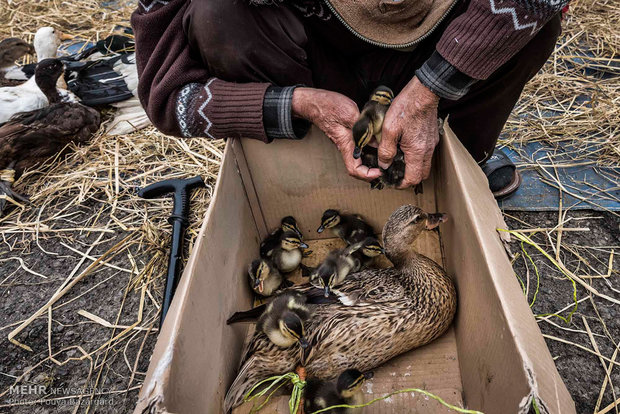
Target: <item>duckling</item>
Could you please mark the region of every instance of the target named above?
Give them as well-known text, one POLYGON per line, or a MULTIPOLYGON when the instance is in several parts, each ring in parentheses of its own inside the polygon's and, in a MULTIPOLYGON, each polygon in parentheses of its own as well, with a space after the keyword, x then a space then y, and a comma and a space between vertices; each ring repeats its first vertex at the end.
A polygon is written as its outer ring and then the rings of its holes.
POLYGON ((296 233, 302 239, 302 234, 297 225, 295 218, 291 216, 287 216, 281 219, 281 226, 273 231, 261 242, 260 247, 260 257, 265 258, 271 257, 273 250, 279 246, 282 233, 286 231, 290 231, 296 233))
POLYGON ((353 246, 359 246, 351 252, 352 257, 360 262, 360 268, 366 268, 372 265, 376 257, 386 253, 385 251, 376 237, 370 236, 363 241, 353 246))
MULTIPOLYGON (((330 381, 323 381, 313 378, 309 379, 304 390, 304 411, 309 414, 328 407, 339 405, 360 405, 364 403, 363 393, 361 388, 365 381, 373 377, 373 372, 363 373, 355 369, 347 369, 339 375, 336 382, 330 381)), ((362 413, 364 408, 353 409, 340 407, 323 412, 326 414, 347 414, 362 413)))
POLYGON ((294 292, 286 292, 275 297, 266 307, 258 321, 257 330, 261 332, 275 345, 280 348, 288 348, 298 343, 302 349, 307 348, 308 343, 305 337, 304 323, 310 317, 311 313, 310 309, 306 304, 306 300, 305 296, 294 292))
MULTIPOLYGON (((49 102, 50 106, 28 112, 17 114, 0 127, 0 170, 13 170, 16 179, 26 169, 60 152, 71 142, 85 142, 100 126, 100 116, 97 111, 77 103, 62 102, 61 96, 55 85, 63 70, 63 64, 58 59, 46 59, 38 64, 35 75, 36 84, 49 102)), ((11 190, 11 182, 5 181, 0 181, 0 193, 4 192, 8 196, 24 200, 24 198, 11 190)), ((3 197, 0 201, 0 213, 7 200, 3 197)))
MULTIPOLYGON (((225 411, 230 410, 243 402, 243 396, 258 382, 271 376, 294 370, 302 360, 308 376, 323 379, 334 378, 346 369, 354 367, 362 372, 370 371, 393 357, 431 342, 445 332, 452 322, 456 309, 456 292, 452 280, 437 263, 413 250, 412 244, 422 232, 436 227, 447 218, 442 214, 430 214, 413 205, 404 205, 394 211, 383 228, 383 239, 386 255, 395 267, 384 269, 369 269, 349 274, 338 290, 338 302, 313 306, 312 314, 304 323, 305 337, 310 345, 301 356, 298 347, 283 349, 272 345, 268 339, 261 335, 256 335, 250 340, 249 351, 242 358, 241 369, 227 393, 225 400, 225 411)), ((308 286, 296 286, 285 290, 300 292, 308 290, 308 286)))
POLYGON ((272 260, 278 270, 283 273, 288 273, 293 271, 300 267, 303 256, 302 248, 303 249, 309 248, 307 244, 303 242, 297 233, 290 231, 284 231, 280 237, 280 245, 272 250, 272 260))
POLYGON ((357 271, 370 265, 375 258, 384 252, 383 248, 375 237, 367 237, 364 241, 356 243, 342 249, 337 249, 330 252, 326 258, 310 275, 310 283, 314 286, 324 291, 324 296, 329 297, 331 291, 342 283, 349 274, 357 271))
POLYGON ((388 87, 384 86, 380 86, 372 92, 369 100, 362 109, 360 116, 352 128, 352 132, 355 145, 353 156, 357 159, 362 155, 362 149, 368 144, 374 136, 379 144, 381 141, 381 132, 385 115, 394 98, 394 92, 388 87))
MULTIPOLYGON (((358 158, 362 157, 363 164, 371 168, 379 168, 377 149, 368 145, 374 136, 377 142, 380 143, 382 137, 381 132, 385 116, 394 98, 394 93, 388 86, 379 86, 371 95, 369 101, 364 105, 359 118, 352 128, 353 138, 355 143, 354 158, 358 158)), ((396 154, 391 165, 386 170, 382 169, 383 175, 379 178, 371 182, 371 188, 376 189, 382 189, 389 186, 398 186, 404 177, 405 169, 404 154, 398 145, 396 154)))
POLYGON ((248 273, 250 281, 250 285, 254 292, 261 296, 268 297, 270 296, 283 285, 286 281, 278 270, 269 259, 255 259, 248 267, 248 273))
POLYGON ((349 244, 353 244, 364 240, 366 237, 374 235, 374 230, 361 216, 355 215, 341 214, 338 210, 332 209, 327 209, 323 214, 321 220, 321 224, 317 230, 318 233, 322 233, 325 229, 329 229, 338 237, 342 239, 349 244))
MULTIPOLYGON (((310 284, 322 290, 326 299, 330 294, 332 289, 341 284, 350 273, 359 270, 361 265, 360 260, 352 256, 352 246, 343 249, 337 249, 332 251, 317 268, 313 270, 310 276, 310 284)), ((354 245, 359 248, 358 244, 354 245)))

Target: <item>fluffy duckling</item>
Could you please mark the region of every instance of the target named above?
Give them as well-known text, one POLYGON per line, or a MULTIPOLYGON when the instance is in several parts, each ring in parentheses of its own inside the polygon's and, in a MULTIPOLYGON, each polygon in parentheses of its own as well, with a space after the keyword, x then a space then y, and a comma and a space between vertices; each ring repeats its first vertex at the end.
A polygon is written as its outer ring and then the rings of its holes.
POLYGON ((314 286, 324 291, 324 296, 328 297, 333 289, 341 284, 350 273, 356 272, 372 263, 374 258, 384 253, 384 249, 375 237, 367 237, 364 241, 353 244, 343 249, 338 249, 330 252, 326 258, 310 275, 310 283, 314 286))
POLYGON ((323 214, 321 220, 321 224, 317 230, 318 233, 322 233, 325 229, 329 229, 334 234, 349 244, 353 244, 362 241, 367 237, 374 235, 374 230, 361 216, 357 215, 341 214, 338 210, 332 209, 327 209, 323 214))
POLYGON ((353 249, 352 254, 351 252, 352 257, 360 262, 360 268, 366 268, 372 265, 376 257, 385 254, 385 250, 382 246, 377 238, 373 236, 369 236, 365 240, 354 245, 351 247, 358 246, 358 247, 353 249))
MULTIPOLYGON (((97 111, 77 103, 62 102, 62 98, 56 87, 56 82, 63 70, 63 65, 58 59, 46 59, 38 64, 35 75, 36 84, 49 102, 50 106, 16 115, 0 127, 0 170, 14 170, 15 179, 26 169, 60 152, 71 142, 85 142, 100 126, 100 117, 97 111)), ((9 196, 23 200, 25 199, 12 191, 10 181, 0 181, 0 191, 9 196)), ((6 199, 0 199, 0 213, 4 205, 6 199)))
MULTIPOLYGON (((365 381, 373 377, 373 372, 363 373, 355 369, 347 369, 339 375, 337 381, 324 381, 313 378, 308 380, 304 392, 304 412, 309 414, 328 407, 339 405, 360 405, 364 403, 363 393, 361 388, 365 381)), ((363 413, 363 408, 355 409, 342 407, 324 411, 325 414, 346 414, 363 413)))
POLYGON ((351 246, 346 248, 334 250, 330 252, 323 262, 310 274, 310 284, 323 291, 326 298, 330 295, 332 289, 341 284, 350 273, 359 270, 361 262, 352 256, 351 246))
MULTIPOLYGON (((369 101, 364 105, 359 118, 352 128, 353 138, 355 143, 354 158, 358 158, 362 157, 363 164, 371 168, 379 168, 377 149, 368 145, 374 136, 378 144, 381 142, 381 133, 385 116, 394 98, 394 94, 392 90, 385 86, 379 86, 371 95, 369 101)), ((393 160, 392 164, 386 170, 382 169, 383 175, 379 178, 371 182, 371 188, 376 189, 399 185, 404 177, 405 169, 404 155, 399 145, 397 147, 397 153, 393 160)))
POLYGON ((280 237, 280 244, 272 252, 272 260, 278 270, 283 273, 288 273, 293 271, 300 267, 303 256, 303 249, 309 248, 307 244, 303 242, 297 233, 290 231, 284 231, 280 237))
POLYGON ((368 144, 374 136, 379 143, 381 140, 381 132, 385 115, 394 98, 394 94, 392 90, 385 86, 380 86, 372 92, 369 100, 363 107, 359 117, 352 129, 353 138, 355 143, 355 147, 353 155, 357 160, 362 154, 362 149, 368 144))
MULTIPOLYGON (((334 378, 349 367, 355 367, 363 372, 370 371, 390 359, 405 352, 429 343, 444 333, 450 325, 456 310, 456 291, 451 279, 438 264, 413 250, 412 245, 422 232, 436 227, 447 218, 441 214, 429 214, 414 206, 406 205, 397 209, 390 217, 383 229, 383 238, 386 254, 395 267, 384 269, 368 269, 350 274, 338 289, 337 301, 314 306, 312 314, 304 324, 306 339, 310 345, 301 355, 298 347, 283 349, 272 345, 268 339, 261 335, 255 335, 251 340, 247 352, 242 359, 242 366, 225 399, 225 411, 230 410, 243 402, 243 396, 258 382, 273 375, 293 371, 302 361, 309 378, 327 379, 334 378)), ((308 286, 298 286, 286 290, 301 292, 308 290, 308 286)))
POLYGON ((305 296, 294 292, 286 292, 274 298, 269 304, 258 320, 257 330, 263 333, 271 342, 280 348, 288 348, 298 343, 301 348, 305 348, 309 345, 305 337, 304 323, 310 317, 311 313, 310 309, 306 304, 306 300, 305 296))
POLYGON ((254 292, 261 296, 268 297, 270 296, 284 284, 285 280, 281 274, 271 261, 266 259, 255 259, 248 267, 248 272, 250 283, 250 285, 254 292))
POLYGON ((302 239, 302 234, 297 225, 295 218, 291 216, 287 216, 281 219, 281 226, 276 229, 269 234, 261 243, 260 248, 260 257, 264 258, 268 258, 272 256, 273 250, 280 245, 280 240, 282 233, 288 231, 296 233, 302 239))

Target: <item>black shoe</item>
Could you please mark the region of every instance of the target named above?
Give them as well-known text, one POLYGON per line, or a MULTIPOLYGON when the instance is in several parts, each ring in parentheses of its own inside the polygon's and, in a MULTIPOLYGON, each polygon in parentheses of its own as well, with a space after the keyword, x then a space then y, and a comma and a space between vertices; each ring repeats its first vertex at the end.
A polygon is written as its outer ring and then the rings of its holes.
POLYGON ((514 193, 518 189, 521 184, 522 180, 521 176, 514 164, 504 152, 500 150, 495 150, 493 154, 481 167, 489 182, 490 189, 496 199, 503 199, 514 193))

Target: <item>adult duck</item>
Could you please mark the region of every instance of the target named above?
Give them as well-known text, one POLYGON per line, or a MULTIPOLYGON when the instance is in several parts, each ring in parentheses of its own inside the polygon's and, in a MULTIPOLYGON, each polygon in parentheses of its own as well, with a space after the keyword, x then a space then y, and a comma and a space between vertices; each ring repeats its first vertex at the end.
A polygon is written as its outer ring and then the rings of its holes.
MULTIPOLYGON (((293 371, 299 365, 303 365, 309 377, 321 379, 333 379, 346 369, 355 368, 363 372, 371 370, 395 356, 433 341, 448 329, 456 310, 456 292, 452 281, 437 263, 413 250, 411 245, 423 231, 437 227, 446 217, 441 214, 429 214, 414 206, 406 205, 396 210, 390 217, 383 230, 383 238, 386 255, 395 266, 387 269, 370 269, 350 274, 338 289, 333 291, 339 299, 334 303, 314 306, 311 310, 311 315, 305 323, 305 336, 309 345, 302 353, 298 344, 285 349, 276 346, 261 332, 255 333, 242 360, 242 366, 225 399, 225 407, 227 411, 241 404, 244 396, 256 383, 271 376, 293 371)), ((303 291, 308 287, 294 288, 290 290, 303 291)))
POLYGON ((49 106, 27 112, 17 114, 0 127, 0 178, 0 196, 4 193, 4 197, 0 200, 0 213, 5 206, 7 197, 24 201, 24 197, 14 192, 11 187, 12 181, 20 176, 26 168, 31 167, 64 150, 70 142, 85 142, 100 126, 100 114, 95 110, 74 102, 63 102, 62 97, 56 86, 57 81, 63 71, 63 63, 56 59, 45 59, 37 65, 34 78, 36 84, 49 102, 49 106))

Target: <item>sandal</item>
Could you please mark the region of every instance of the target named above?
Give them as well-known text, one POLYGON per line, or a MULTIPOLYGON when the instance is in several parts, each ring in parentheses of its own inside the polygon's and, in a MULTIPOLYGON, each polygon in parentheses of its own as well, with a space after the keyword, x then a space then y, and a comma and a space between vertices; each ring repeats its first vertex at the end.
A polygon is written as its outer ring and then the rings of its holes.
POLYGON ((500 199, 505 198, 512 194, 518 189, 521 184, 522 180, 521 176, 514 164, 506 154, 500 150, 495 150, 493 154, 481 167, 489 182, 490 189, 496 199, 500 199))

